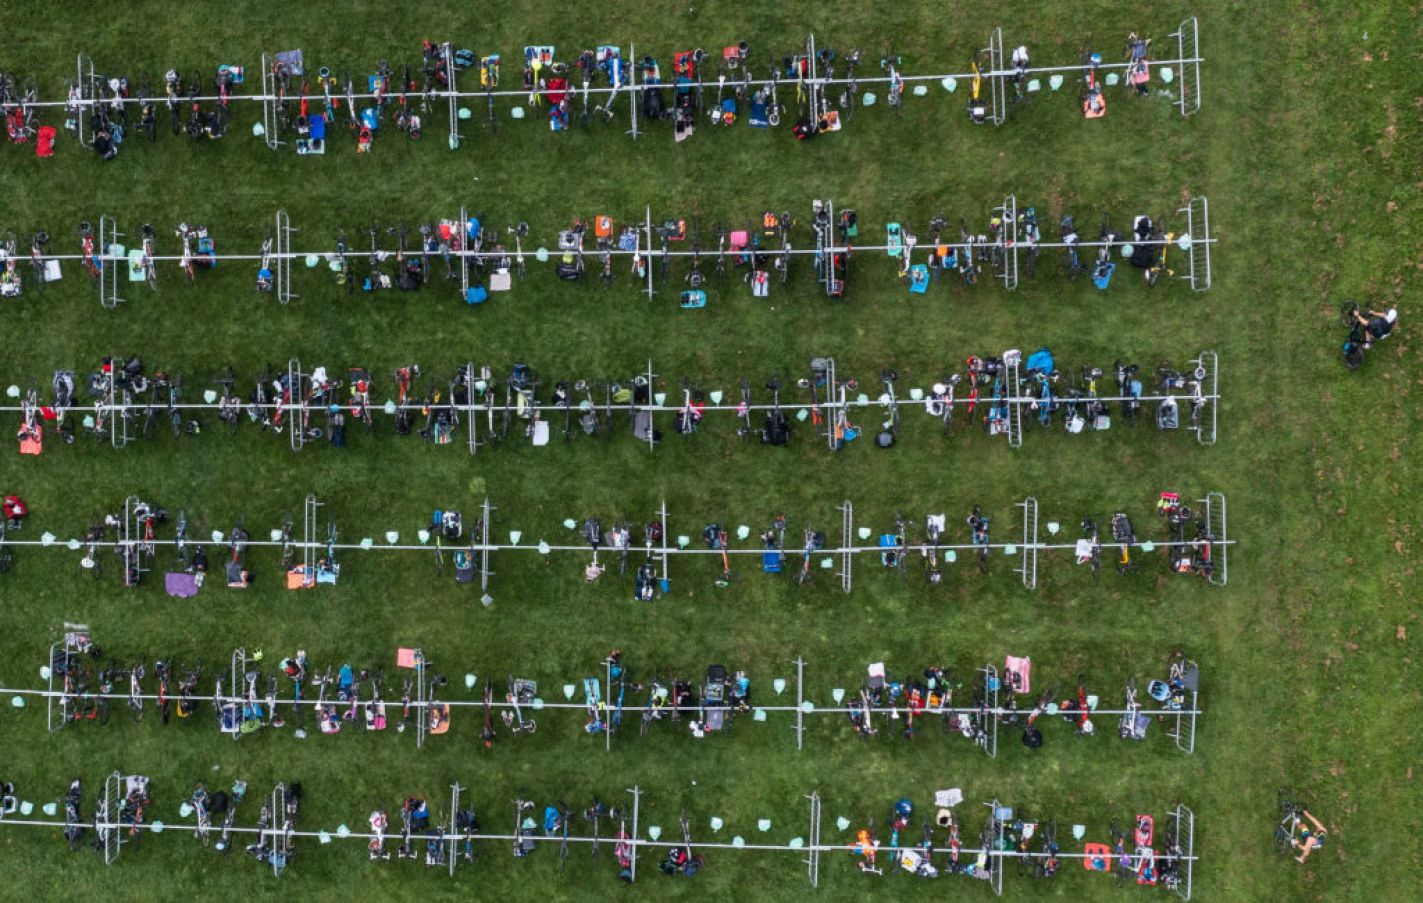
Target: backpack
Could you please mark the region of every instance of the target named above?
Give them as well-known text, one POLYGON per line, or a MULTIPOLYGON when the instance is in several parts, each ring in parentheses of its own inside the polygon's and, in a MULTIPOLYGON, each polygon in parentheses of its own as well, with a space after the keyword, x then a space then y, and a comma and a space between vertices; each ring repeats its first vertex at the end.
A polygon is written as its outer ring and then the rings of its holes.
POLYGON ((1052 354, 1048 348, 1044 346, 1029 356, 1027 360, 1026 367, 1027 371, 1040 371, 1044 373, 1051 373, 1054 369, 1054 362, 1052 354))

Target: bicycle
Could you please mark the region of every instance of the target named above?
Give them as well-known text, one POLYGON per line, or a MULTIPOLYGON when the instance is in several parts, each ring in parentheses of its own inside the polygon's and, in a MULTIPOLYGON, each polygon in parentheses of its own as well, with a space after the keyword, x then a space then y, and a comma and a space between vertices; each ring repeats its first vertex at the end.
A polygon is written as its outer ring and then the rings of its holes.
POLYGON ((87 220, 79 223, 78 230, 81 240, 81 255, 84 266, 88 271, 92 280, 97 280, 101 274, 102 263, 97 254, 97 241, 93 227, 87 220))
POLYGON ((988 572, 990 549, 990 537, 989 532, 990 518, 983 514, 979 505, 974 505, 967 519, 971 532, 971 542, 976 548, 977 565, 980 572, 985 574, 988 572))
POLYGON ((1283 855, 1289 855, 1293 852, 1295 839, 1298 834, 1305 810, 1307 806, 1296 800, 1288 790, 1282 789, 1277 792, 1277 800, 1280 819, 1275 829, 1274 838, 1277 852, 1283 855))
POLYGON ((156 703, 163 725, 170 724, 171 710, 170 700, 168 696, 168 690, 171 677, 169 664, 159 659, 154 665, 155 674, 158 681, 158 691, 156 703))
POLYGON ((182 240, 182 253, 180 261, 180 265, 191 288, 195 283, 195 266, 192 245, 194 230, 188 223, 184 222, 178 225, 175 230, 175 236, 182 240))
POLYGON ((183 88, 181 76, 175 68, 169 68, 164 75, 164 81, 167 111, 169 116, 172 134, 176 136, 182 131, 182 123, 180 119, 181 99, 183 88))
POLYGON ((157 292, 157 276, 155 256, 156 250, 155 232, 151 224, 144 223, 141 228, 142 242, 142 257, 141 264, 144 270, 144 276, 149 288, 157 292))
POLYGON ((152 99, 148 77, 144 75, 139 82, 139 129, 145 133, 152 144, 156 139, 156 125, 155 106, 152 99))
POLYGON ((36 290, 42 292, 47 281, 44 257, 50 238, 46 231, 38 230, 32 236, 30 257, 36 290))

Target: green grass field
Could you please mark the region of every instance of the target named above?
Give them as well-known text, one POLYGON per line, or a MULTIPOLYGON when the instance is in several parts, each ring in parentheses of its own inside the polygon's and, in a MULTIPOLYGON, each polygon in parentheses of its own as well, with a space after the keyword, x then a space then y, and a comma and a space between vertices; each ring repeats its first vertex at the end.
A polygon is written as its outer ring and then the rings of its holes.
MULTIPOLYGON (((50 161, 14 145, 0 149, 0 229, 51 231, 56 252, 75 252, 74 224, 109 213, 131 237, 152 221, 168 254, 179 219, 208 223, 223 253, 254 252, 279 205, 290 213, 300 248, 329 249, 343 225, 359 250, 365 223, 433 220, 465 205, 496 226, 526 219, 545 246, 573 216, 673 216, 746 224, 767 208, 794 210, 804 225, 817 195, 857 209, 869 242, 893 219, 921 228, 935 212, 979 224, 1006 192, 1037 208, 1047 237, 1069 210, 1092 235, 1103 211, 1123 230, 1136 212, 1169 213, 1188 194, 1211 199, 1215 287, 1200 295, 1177 283, 1149 289, 1125 266, 1106 293, 1066 278, 1054 253, 1017 292, 948 283, 911 297, 883 255, 857 256, 844 304, 817 295, 806 260, 767 303, 730 279, 704 312, 677 310, 673 283, 648 304, 621 267, 614 288, 561 282, 535 262, 513 292, 471 310, 446 285, 348 298, 324 269, 295 271, 300 299, 284 309, 253 290, 255 266, 226 262, 190 290, 170 264, 157 293, 126 284, 124 308, 105 312, 76 264, 58 285, 5 302, 2 384, 46 383, 56 367, 86 372, 111 353, 183 374, 193 396, 228 364, 244 377, 286 359, 386 374, 413 360, 442 377, 461 363, 529 364, 546 378, 626 379, 652 356, 669 393, 687 376, 733 396, 739 379, 803 373, 809 356, 829 354, 864 383, 886 366, 924 387, 972 355, 1050 345, 1061 365, 1184 362, 1206 348, 1221 355, 1222 433, 1212 449, 1149 426, 1078 436, 1031 433, 1018 451, 963 424, 948 440, 917 406, 905 405, 901 444, 884 452, 863 441, 832 455, 802 427, 785 450, 740 443, 729 415, 649 452, 626 431, 537 450, 512 442, 477 454, 353 427, 345 451, 317 443, 300 454, 247 426, 232 440, 211 416, 199 438, 160 436, 118 452, 88 439, 0 461, 0 491, 25 495, 34 513, 22 536, 81 534, 93 514, 136 494, 188 514, 197 535, 228 528, 238 512, 259 539, 313 491, 349 540, 397 529, 408 540, 436 508, 497 504, 496 531, 571 543, 564 518, 642 521, 665 498, 675 533, 697 535, 708 520, 760 529, 776 514, 833 528, 844 498, 874 530, 943 510, 957 542, 969 506, 983 505, 1003 542, 1026 494, 1072 538, 1079 518, 1129 511, 1143 535, 1164 538, 1151 506, 1160 490, 1227 495, 1233 540, 1229 587, 1168 575, 1158 551, 1135 577, 1092 576, 1066 554, 1044 555, 1038 591, 1024 592, 1004 558, 983 577, 962 557, 938 588, 861 561, 849 597, 824 573, 808 588, 759 574, 748 558, 725 589, 712 559, 675 559, 671 594, 650 606, 632 602, 630 578, 583 585, 580 555, 498 557, 491 608, 420 556, 346 553, 339 587, 288 594, 271 549, 251 554, 258 583, 243 594, 211 585, 191 602, 167 598, 159 574, 125 591, 112 561, 96 583, 67 551, 24 548, 1 582, 0 683, 30 688, 65 620, 86 622, 110 655, 224 663, 234 646, 393 669, 397 646, 420 646, 452 678, 449 698, 473 699, 460 677, 534 676, 552 701, 620 646, 635 681, 656 672, 698 676, 713 660, 750 672, 758 702, 805 657, 807 695, 822 706, 881 659, 896 673, 1031 654, 1039 686, 1083 676, 1114 707, 1125 679, 1157 676, 1173 649, 1186 649, 1204 669, 1197 753, 1184 757, 1162 736, 1127 745, 1104 718, 1090 740, 1055 722, 1036 752, 1006 733, 996 761, 933 728, 910 744, 889 733, 861 743, 842 716, 813 716, 799 753, 785 713, 701 742, 666 724, 646 738, 584 736, 580 712, 542 712, 539 732, 481 747, 476 709, 417 753, 411 734, 220 737, 208 714, 164 727, 154 717, 47 733, 39 699, 0 715, 0 774, 39 807, 81 774, 92 791, 113 768, 154 777, 156 814, 172 828, 194 784, 302 782, 302 827, 362 830, 369 810, 464 783, 487 830, 508 831, 515 794, 577 806, 642 787, 642 821, 672 836, 684 808, 699 834, 781 844, 807 833, 807 792, 825 799, 824 842, 849 844, 856 826, 909 795, 927 817, 934 789, 963 787, 967 841, 991 797, 1104 838, 1108 822, 1185 803, 1197 813, 1196 899, 1395 899, 1420 883, 1417 755, 1408 725, 1419 700, 1417 367, 1409 357, 1420 256, 1418 3, 1124 4, 649 3, 520 8, 352 3, 330 8, 231 1, 222 9, 133 1, 99 25, 92 8, 62 1, 7 9, 1 66, 60 98, 77 50, 130 79, 236 61, 255 73, 262 52, 301 46, 308 64, 362 73, 378 59, 417 62, 422 37, 504 54, 507 85, 523 44, 634 43, 669 67, 675 50, 750 41, 760 61, 793 51, 806 35, 874 58, 892 41, 909 73, 962 69, 994 24, 1042 65, 1073 60, 1088 34, 1110 59, 1129 30, 1154 36, 1160 56, 1183 17, 1200 17, 1204 109, 1184 121, 1162 96, 1136 101, 1113 89, 1108 118, 1084 123, 1065 89, 1037 94, 998 130, 966 122, 963 88, 861 110, 846 130, 802 145, 780 130, 708 129, 677 146, 664 122, 633 143, 620 122, 552 136, 538 119, 508 120, 491 137, 477 102, 460 152, 446 151, 438 110, 417 145, 389 131, 362 157, 343 128, 323 159, 271 152, 248 132, 258 107, 242 103, 229 137, 203 144, 170 135, 162 112, 155 146, 133 137, 109 164, 62 138, 50 161), (1403 327, 1352 374, 1339 361, 1338 304, 1346 298, 1401 307, 1403 327), (1302 867, 1274 854, 1275 793, 1292 787, 1330 827, 1330 844, 1302 867)), ((172 830, 126 851, 111 871, 92 852, 70 853, 56 830, 0 830, 9 885, 39 899, 177 897, 238 887, 254 898, 448 897, 471 890, 518 899, 585 899, 606 893, 795 899, 809 888, 798 854, 715 851, 693 882, 660 876, 647 850, 633 891, 617 883, 609 845, 595 863, 578 847, 562 871, 553 847, 520 862, 494 841, 455 879, 410 863, 369 864, 359 841, 305 842, 279 882, 240 853, 228 861, 172 830)), ((839 851, 822 857, 821 898, 989 892, 977 883, 863 878, 839 851)), ((1006 897, 1113 895, 1114 882, 1069 864, 1052 884, 1021 877, 1008 865, 1006 897)))

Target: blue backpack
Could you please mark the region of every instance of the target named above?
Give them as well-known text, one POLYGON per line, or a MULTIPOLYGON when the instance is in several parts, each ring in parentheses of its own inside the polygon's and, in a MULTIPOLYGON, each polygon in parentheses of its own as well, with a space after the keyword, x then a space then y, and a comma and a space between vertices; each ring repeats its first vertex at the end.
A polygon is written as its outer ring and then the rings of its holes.
POLYGON ((1030 371, 1040 371, 1046 373, 1051 373, 1054 369, 1054 362, 1052 354, 1048 348, 1044 346, 1029 356, 1026 363, 1026 369, 1030 371))

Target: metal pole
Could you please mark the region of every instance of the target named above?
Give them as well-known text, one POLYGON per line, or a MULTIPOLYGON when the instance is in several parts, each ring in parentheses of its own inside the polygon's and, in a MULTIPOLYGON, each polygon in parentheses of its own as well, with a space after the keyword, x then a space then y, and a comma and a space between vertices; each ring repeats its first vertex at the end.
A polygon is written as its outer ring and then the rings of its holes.
POLYGON ((611 701, 611 657, 605 660, 605 689, 603 705, 603 712, 599 713, 604 716, 605 751, 610 752, 612 727, 611 718, 606 715, 611 701))

